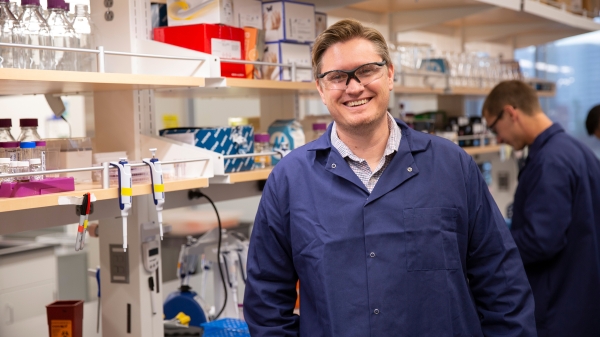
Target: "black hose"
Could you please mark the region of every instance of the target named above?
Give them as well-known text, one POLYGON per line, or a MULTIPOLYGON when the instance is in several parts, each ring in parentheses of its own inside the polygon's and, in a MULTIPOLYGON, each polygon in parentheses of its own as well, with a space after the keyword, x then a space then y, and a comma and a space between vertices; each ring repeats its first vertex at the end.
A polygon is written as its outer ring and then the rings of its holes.
POLYGON ((217 209, 212 199, 200 191, 195 191, 195 195, 199 198, 203 197, 207 199, 212 206, 215 211, 217 217, 218 223, 218 227, 219 231, 218 236, 217 259, 218 266, 220 275, 223 282, 224 294, 224 299, 222 307, 215 317, 215 320, 218 319, 225 309, 227 302, 227 286, 220 261, 221 255, 222 230, 222 226, 220 217, 217 209))

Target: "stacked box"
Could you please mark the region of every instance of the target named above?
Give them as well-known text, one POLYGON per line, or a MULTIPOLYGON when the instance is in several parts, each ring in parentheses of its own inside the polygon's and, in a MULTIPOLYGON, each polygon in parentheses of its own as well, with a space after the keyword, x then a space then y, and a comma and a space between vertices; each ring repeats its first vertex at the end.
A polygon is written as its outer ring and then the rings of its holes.
POLYGON ((167 0, 168 26, 175 26, 190 25, 203 23, 214 24, 221 24, 233 26, 235 23, 233 9, 233 0, 188 0, 184 1, 176 0, 167 0))
MULTIPOLYGON (((310 46, 306 44, 301 44, 285 42, 273 42, 266 43, 265 50, 263 57, 263 61, 273 63, 279 63, 290 64, 294 63, 298 66, 311 66, 311 53, 310 46)), ((288 81, 292 81, 291 67, 265 66, 261 66, 263 79, 273 80, 288 81)), ((312 81, 312 71, 309 69, 297 69, 295 81, 301 81, 308 82, 312 81)))
MULTIPOLYGON (((245 154, 254 153, 254 130, 252 126, 244 125, 245 126, 226 127, 204 128, 191 127, 187 128, 182 128, 164 129, 159 131, 159 135, 179 140, 182 140, 181 134, 190 134, 190 138, 193 138, 193 145, 226 155, 245 154)), ((254 164, 254 157, 246 157, 248 158, 225 159, 225 172, 228 173, 251 170, 254 164)))
POLYGON ((263 15, 263 25, 266 32, 266 42, 275 42, 284 41, 288 42, 309 43, 314 42, 315 36, 315 12, 313 4, 285 1, 268 1, 262 3, 263 15))
MULTIPOLYGON (((193 25, 170 27, 162 27, 154 29, 154 40, 218 56, 222 59, 230 59, 241 60, 245 57, 244 42, 244 29, 222 25, 208 24, 197 24, 193 25)), ((245 65, 221 62, 221 75, 225 77, 230 77, 245 78, 246 74, 245 65)))
POLYGON ((234 26, 241 28, 247 27, 251 27, 259 29, 263 29, 262 10, 262 4, 260 0, 233 0, 233 6, 234 26))

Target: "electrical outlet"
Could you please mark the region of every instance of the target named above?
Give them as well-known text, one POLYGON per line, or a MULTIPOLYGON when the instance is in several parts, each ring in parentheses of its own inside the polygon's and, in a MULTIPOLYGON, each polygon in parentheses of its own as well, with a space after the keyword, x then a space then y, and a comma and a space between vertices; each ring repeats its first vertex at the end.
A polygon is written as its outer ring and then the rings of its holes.
POLYGON ((109 244, 110 256, 110 263, 111 283, 122 283, 129 284, 129 266, 128 251, 124 251, 122 244, 109 244))

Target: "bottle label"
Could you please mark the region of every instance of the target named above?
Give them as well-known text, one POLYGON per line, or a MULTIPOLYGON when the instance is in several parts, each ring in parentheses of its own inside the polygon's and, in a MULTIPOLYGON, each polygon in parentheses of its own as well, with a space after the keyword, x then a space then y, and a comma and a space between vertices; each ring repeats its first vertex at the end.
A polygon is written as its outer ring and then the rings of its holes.
POLYGON ((46 166, 45 151, 43 150, 40 151, 41 166, 41 170, 44 171, 46 170, 46 166))

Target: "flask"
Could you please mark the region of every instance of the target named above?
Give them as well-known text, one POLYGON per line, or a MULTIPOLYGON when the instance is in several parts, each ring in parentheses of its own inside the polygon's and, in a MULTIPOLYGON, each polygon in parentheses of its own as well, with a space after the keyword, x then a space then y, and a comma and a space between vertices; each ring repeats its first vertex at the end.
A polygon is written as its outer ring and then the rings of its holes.
POLYGON ((325 123, 313 123, 312 126, 313 133, 312 137, 313 139, 311 140, 315 140, 322 136, 326 132, 327 128, 327 124, 325 123))
POLYGON ((41 170, 45 171, 46 169, 46 141, 37 141, 35 142, 36 146, 34 156, 35 158, 39 158, 41 161, 41 170))
POLYGON ((9 8, 14 17, 18 20, 19 20, 20 16, 22 13, 22 7, 21 7, 17 4, 18 3, 13 1, 9 3, 9 8))
MULTIPOLYGON (((80 48, 85 49, 96 49, 96 28, 91 19, 87 5, 77 4, 75 7, 75 16, 73 22, 73 26, 76 35, 79 41, 80 48)), ((89 53, 78 53, 78 70, 91 72, 96 71, 96 58, 95 54, 89 53)))
MULTIPOLYGON (((254 135, 254 152, 257 153, 270 152, 272 151, 269 143, 270 137, 267 133, 258 133, 254 135)), ((256 156, 254 160, 254 169, 263 169, 271 166, 271 155, 265 155, 263 156, 256 156)))
POLYGON ((20 154, 20 150, 19 146, 20 142, 16 141, 12 142, 4 142, 0 143, 0 147, 4 147, 4 152, 3 156, 10 159, 12 161, 18 161, 19 159, 20 154))
MULTIPOLYGON (((22 38, 21 27, 18 20, 10 10, 8 0, 0 0, 0 42, 5 43, 22 43, 22 38)), ((0 47, 0 68, 21 68, 21 49, 13 47, 0 47)))
MULTIPOLYGON (((48 0, 48 8, 49 14, 47 20, 52 41, 52 45, 55 47, 68 48, 79 48, 79 43, 72 25, 65 14, 64 7, 64 0, 48 0)), ((74 52, 62 51, 54 51, 53 65, 52 69, 67 71, 77 71, 76 57, 78 55, 74 52)))
POLYGON ((33 141, 22 141, 20 144, 20 151, 19 160, 22 161, 28 161, 33 158, 33 154, 35 150, 35 142, 33 141))
POLYGON ((38 124, 38 120, 34 118, 26 118, 24 119, 20 119, 20 124, 21 132, 17 140, 20 141, 37 141, 42 140, 37 131, 38 124))
POLYGON ((11 126, 12 128, 12 123, 11 119, 6 118, 8 119, 0 119, 0 142, 2 142, 15 141, 15 140, 10 131, 11 126))
MULTIPOLYGON (((29 171, 32 172, 38 172, 43 171, 41 161, 39 158, 33 158, 29 160, 29 171)), ((36 181, 44 179, 44 175, 31 175, 30 178, 31 181, 36 181)))
MULTIPOLYGON (((49 27, 41 13, 39 0, 21 0, 22 7, 23 11, 19 19, 22 31, 24 44, 43 46, 52 46, 49 27)), ((23 67, 27 69, 37 69, 52 70, 53 61, 53 52, 49 50, 33 49, 25 49, 22 51, 23 59, 23 67)))

